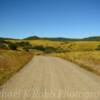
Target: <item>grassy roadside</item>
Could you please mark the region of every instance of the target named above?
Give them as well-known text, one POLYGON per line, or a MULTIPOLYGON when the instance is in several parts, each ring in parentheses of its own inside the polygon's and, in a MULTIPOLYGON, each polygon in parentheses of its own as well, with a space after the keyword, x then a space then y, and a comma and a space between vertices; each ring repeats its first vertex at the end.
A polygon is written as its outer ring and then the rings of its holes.
POLYGON ((81 66, 79 67, 85 68, 85 69, 95 73, 99 75, 100 75, 100 41, 56 41, 46 40, 42 40, 38 39, 40 40, 4 40, 0 41, 0 85, 4 83, 8 79, 15 73, 19 70, 27 63, 32 59, 33 55, 47 55, 60 57, 65 59, 68 60, 72 61, 72 62, 77 64, 81 66))
POLYGON ((86 52, 82 51, 83 52, 73 52, 59 53, 55 53, 50 55, 60 57, 62 58, 70 61, 77 64, 81 67, 87 70, 96 74, 100 75, 100 51, 84 51, 86 52))
POLYGON ((0 50, 0 85, 1 85, 5 82, 14 74, 18 71, 26 64, 32 59, 33 55, 34 54, 30 52, 20 51, 6 50, 0 50))

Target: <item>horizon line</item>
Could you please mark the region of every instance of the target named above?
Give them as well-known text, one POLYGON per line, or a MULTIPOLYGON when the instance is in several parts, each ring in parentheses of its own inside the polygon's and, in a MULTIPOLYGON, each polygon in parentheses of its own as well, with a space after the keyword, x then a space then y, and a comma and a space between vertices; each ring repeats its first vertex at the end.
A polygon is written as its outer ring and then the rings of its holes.
POLYGON ((9 36, 0 36, 0 38, 5 38, 18 39, 24 39, 29 37, 33 37, 46 38, 65 38, 68 39, 66 38, 71 39, 82 39, 92 37, 99 37, 100 35, 92 35, 85 37, 86 36, 82 37, 68 37, 60 36, 62 37, 58 36, 59 37, 55 36, 44 36, 32 35, 28 35, 30 36, 23 37, 19 38, 21 37, 17 37, 11 36, 13 37, 9 36))

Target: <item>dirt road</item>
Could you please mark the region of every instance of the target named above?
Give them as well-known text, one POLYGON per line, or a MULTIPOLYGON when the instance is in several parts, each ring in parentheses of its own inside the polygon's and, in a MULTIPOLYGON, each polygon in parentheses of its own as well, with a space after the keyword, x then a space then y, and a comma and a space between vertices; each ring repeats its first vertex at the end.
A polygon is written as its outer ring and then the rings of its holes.
POLYGON ((100 100, 100 76, 97 76, 87 71, 72 63, 59 58, 54 57, 36 56, 35 56, 29 64, 28 64, 21 70, 15 75, 5 84, 1 87, 0 92, 0 100, 100 100))

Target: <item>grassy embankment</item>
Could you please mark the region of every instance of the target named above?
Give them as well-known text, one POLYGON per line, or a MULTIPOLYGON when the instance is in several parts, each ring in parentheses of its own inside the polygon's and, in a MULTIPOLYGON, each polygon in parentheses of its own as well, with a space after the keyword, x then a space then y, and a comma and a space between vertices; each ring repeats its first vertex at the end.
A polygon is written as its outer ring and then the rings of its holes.
POLYGON ((5 82, 14 74, 18 71, 26 64, 31 60, 33 55, 31 55, 33 54, 25 51, 20 51, 6 50, 0 50, 0 85, 1 85, 5 82))
POLYGON ((79 65, 81 66, 79 67, 85 68, 85 69, 95 73, 99 75, 100 75, 100 42, 92 41, 88 42, 84 41, 85 42, 76 42, 70 43, 66 46, 69 47, 71 51, 70 52, 62 53, 64 52, 60 53, 55 53, 52 55, 57 56, 63 58, 67 60, 69 60, 79 65))
POLYGON ((83 51, 81 52, 74 52, 60 53, 55 53, 51 55, 55 56, 60 57, 75 63, 79 65, 81 66, 79 67, 85 68, 87 70, 97 74, 100 75, 100 51, 84 51, 86 52, 83 51))
POLYGON ((11 40, 1 39, 0 42, 0 85, 1 85, 9 79, 12 75, 18 71, 26 64, 31 60, 33 56, 33 52, 29 50, 31 49, 30 48, 33 46, 27 42, 24 42, 20 40, 11 40))

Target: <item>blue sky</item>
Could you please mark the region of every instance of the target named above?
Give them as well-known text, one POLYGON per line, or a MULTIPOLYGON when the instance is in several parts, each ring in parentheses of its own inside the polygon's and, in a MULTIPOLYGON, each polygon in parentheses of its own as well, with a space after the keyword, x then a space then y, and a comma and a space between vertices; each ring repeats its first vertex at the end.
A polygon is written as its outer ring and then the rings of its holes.
POLYGON ((0 0, 0 37, 7 37, 22 38, 35 35, 45 37, 71 37, 69 38, 75 37, 73 38, 79 37, 77 38, 92 36, 100 35, 100 0, 0 0))

